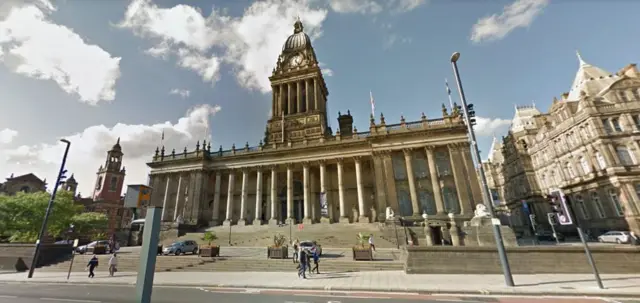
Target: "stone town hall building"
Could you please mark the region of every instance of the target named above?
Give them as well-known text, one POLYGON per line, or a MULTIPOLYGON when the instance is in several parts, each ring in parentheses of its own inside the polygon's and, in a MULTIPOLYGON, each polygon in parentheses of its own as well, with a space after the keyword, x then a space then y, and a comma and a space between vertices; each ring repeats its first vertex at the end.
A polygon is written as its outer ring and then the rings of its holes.
POLYGON ((292 35, 287 38, 270 80, 272 85, 272 116, 267 122, 264 140, 254 147, 233 145, 230 150, 212 150, 209 143, 198 143, 193 150, 158 150, 150 163, 150 186, 154 188, 151 205, 163 205, 163 221, 174 221, 179 218, 190 224, 206 225, 233 224, 261 224, 293 221, 297 223, 366 223, 385 220, 386 207, 391 207, 397 215, 421 220, 421 215, 426 212, 435 220, 449 220, 446 214, 454 213, 458 221, 469 220, 473 215, 474 206, 481 198, 480 187, 468 144, 466 128, 458 111, 448 113, 443 104, 442 117, 427 119, 423 113, 420 120, 407 123, 403 117, 398 124, 387 124, 382 113, 377 122, 372 115, 368 131, 358 131, 349 112, 338 116, 339 128, 333 133, 327 122, 328 91, 310 39, 304 32, 302 22, 296 21, 292 35), (327 211, 322 213, 320 205, 323 194, 326 199, 327 211))

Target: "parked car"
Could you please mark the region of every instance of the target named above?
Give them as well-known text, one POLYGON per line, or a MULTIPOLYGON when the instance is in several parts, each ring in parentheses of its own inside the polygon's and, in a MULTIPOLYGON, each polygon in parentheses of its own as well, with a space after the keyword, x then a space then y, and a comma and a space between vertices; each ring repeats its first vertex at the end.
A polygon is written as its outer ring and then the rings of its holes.
POLYGON ((300 246, 302 249, 306 249, 310 251, 317 250, 318 255, 321 256, 322 256, 322 247, 315 241, 305 240, 307 241, 302 241, 300 242, 300 246))
MULTIPOLYGON (((544 230, 546 231, 541 231, 536 234, 537 237, 539 241, 551 241, 555 242, 556 240, 554 236, 552 231, 548 231, 544 230)), ((565 240, 565 236, 562 234, 556 231, 556 235, 558 239, 558 241, 562 242, 565 240)))
POLYGON ((610 231, 604 234, 603 234, 598 237, 598 241, 602 243, 615 243, 620 244, 625 243, 629 243, 631 236, 630 237, 630 232, 626 231, 610 231))
POLYGON ((82 254, 92 251, 98 245, 103 245, 108 248, 105 251, 105 253, 110 253, 109 242, 108 240, 100 240, 98 241, 94 241, 88 244, 81 246, 77 247, 76 250, 77 253, 82 254))
POLYGON ((194 255, 198 253, 198 245, 195 241, 191 240, 187 240, 183 241, 177 241, 168 246, 163 248, 163 254, 165 255, 172 254, 176 255, 176 256, 181 254, 188 253, 188 252, 194 254, 194 255))

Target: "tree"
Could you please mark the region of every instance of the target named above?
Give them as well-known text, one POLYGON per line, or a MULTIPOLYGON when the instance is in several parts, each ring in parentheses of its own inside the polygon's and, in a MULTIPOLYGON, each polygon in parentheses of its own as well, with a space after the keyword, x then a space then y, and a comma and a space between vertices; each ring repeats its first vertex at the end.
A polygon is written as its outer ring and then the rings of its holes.
POLYGON ((108 225, 108 218, 105 214, 101 213, 91 212, 86 212, 75 215, 72 219, 72 223, 74 226, 75 232, 84 235, 90 235, 94 237, 99 233, 103 232, 108 225))
MULTIPOLYGON (((10 196, 0 195, 0 230, 6 235, 10 235, 10 242, 28 242, 32 243, 36 241, 44 218, 50 197, 50 193, 44 192, 26 193, 20 192, 15 195, 10 196)), ((47 233, 53 236, 59 236, 66 232, 75 219, 82 213, 83 207, 74 203, 73 193, 68 191, 63 190, 58 192, 56 199, 53 204, 48 222, 47 233)), ((83 214, 80 218, 82 226, 100 226, 104 220, 98 216, 83 214)))

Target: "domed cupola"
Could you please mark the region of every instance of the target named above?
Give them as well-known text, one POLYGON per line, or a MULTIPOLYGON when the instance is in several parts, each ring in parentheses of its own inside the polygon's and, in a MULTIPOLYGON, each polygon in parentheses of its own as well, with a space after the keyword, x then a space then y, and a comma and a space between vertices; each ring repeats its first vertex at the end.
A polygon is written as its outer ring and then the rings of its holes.
POLYGON ((283 47, 283 53, 286 53, 298 51, 305 49, 311 45, 311 41, 308 35, 303 32, 304 28, 301 21, 297 20, 294 25, 294 34, 290 35, 287 39, 283 47))

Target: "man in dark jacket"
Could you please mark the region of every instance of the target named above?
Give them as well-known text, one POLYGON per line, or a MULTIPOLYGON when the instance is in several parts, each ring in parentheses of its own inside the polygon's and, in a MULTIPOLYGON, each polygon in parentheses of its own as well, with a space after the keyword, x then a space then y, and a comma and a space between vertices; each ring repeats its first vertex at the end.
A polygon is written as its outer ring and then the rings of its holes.
POLYGON ((308 253, 305 249, 301 249, 299 255, 299 269, 298 276, 304 278, 302 279, 306 279, 306 269, 308 265, 308 253))
POLYGON ((98 259, 95 254, 93 256, 88 263, 87 266, 89 270, 89 278, 93 278, 95 276, 94 271, 94 270, 98 265, 98 259))

